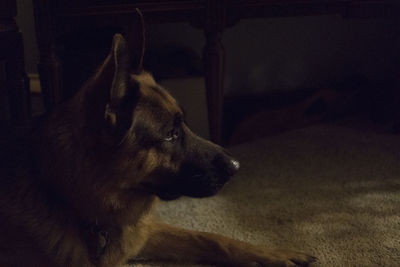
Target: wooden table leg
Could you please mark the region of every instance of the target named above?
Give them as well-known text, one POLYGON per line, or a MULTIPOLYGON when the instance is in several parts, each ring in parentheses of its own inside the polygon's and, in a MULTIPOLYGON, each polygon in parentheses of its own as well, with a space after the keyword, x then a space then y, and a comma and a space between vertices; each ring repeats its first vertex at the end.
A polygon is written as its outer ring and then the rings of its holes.
POLYGON ((10 108, 11 118, 16 121, 28 121, 31 117, 31 110, 29 78, 28 78, 24 68, 24 61, 23 42, 21 33, 17 30, 13 35, 12 41, 11 43, 13 47, 10 49, 14 58, 10 60, 8 66, 11 73, 14 73, 9 84, 10 86, 10 108))
POLYGON ((55 26, 52 8, 52 0, 34 0, 35 17, 36 25, 36 33, 40 56, 38 67, 43 97, 46 110, 50 110, 54 105, 61 101, 63 97, 62 92, 62 65, 56 53, 55 32, 55 26))
POLYGON ((0 6, 4 8, 0 15, 0 47, 1 51, 0 56, 0 90, 4 90, 6 92, 8 103, 9 118, 14 121, 24 121, 29 120, 31 115, 29 81, 25 72, 24 65, 24 57, 22 36, 15 21, 15 17, 17 13, 16 2, 11 0, 3 2, 0 6))
POLYGON ((46 47, 40 49, 40 59, 38 65, 38 70, 40 78, 42 92, 44 100, 45 107, 47 111, 51 110, 55 104, 59 103, 62 99, 62 67, 60 62, 57 58, 53 49, 46 47))
POLYGON ((210 135, 211 140, 218 144, 222 144, 222 131, 223 113, 224 91, 225 58, 225 52, 221 38, 225 23, 226 5, 226 0, 208 0, 206 7, 206 15, 205 28, 206 44, 203 52, 204 56, 205 78, 205 82, 207 95, 208 115, 210 135))

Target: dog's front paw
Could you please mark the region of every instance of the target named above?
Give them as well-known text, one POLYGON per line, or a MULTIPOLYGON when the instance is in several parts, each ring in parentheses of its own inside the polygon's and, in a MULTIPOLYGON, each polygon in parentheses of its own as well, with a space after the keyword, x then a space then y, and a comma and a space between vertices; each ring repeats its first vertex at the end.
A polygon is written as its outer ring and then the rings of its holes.
POLYGON ((259 256, 257 260, 253 261, 249 266, 256 267, 284 267, 291 266, 289 267, 296 266, 308 266, 317 260, 317 258, 313 256, 300 252, 296 251, 281 249, 269 251, 263 253, 259 256))

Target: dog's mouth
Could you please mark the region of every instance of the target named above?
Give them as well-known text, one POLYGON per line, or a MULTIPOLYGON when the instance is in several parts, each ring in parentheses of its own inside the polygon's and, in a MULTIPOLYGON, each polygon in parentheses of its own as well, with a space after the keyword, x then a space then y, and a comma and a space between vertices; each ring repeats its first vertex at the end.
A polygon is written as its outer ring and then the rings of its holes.
POLYGON ((178 172, 162 168, 155 170, 149 178, 144 186, 152 194, 156 195, 163 200, 173 200, 183 196, 198 198, 211 197, 221 190, 230 178, 239 169, 239 163, 233 160, 228 161, 222 157, 217 157, 210 163, 206 164, 200 161, 187 161, 182 164, 178 172))
POLYGON ((202 198, 214 196, 216 194, 221 190, 229 179, 229 176, 219 177, 205 177, 202 175, 195 175, 185 180, 178 180, 174 182, 155 185, 156 184, 145 184, 145 188, 151 193, 158 196, 162 200, 168 201, 177 199, 182 196, 186 196, 196 198, 202 198))
POLYGON ((166 201, 170 201, 175 200, 181 197, 182 195, 174 193, 168 192, 158 192, 160 193, 156 194, 161 200, 166 201))
POLYGON ((224 186, 230 177, 226 175, 218 175, 214 174, 208 176, 196 175, 192 177, 187 183, 183 185, 183 190, 182 188, 183 195, 196 198, 211 197, 218 193, 224 186))
POLYGON ((213 196, 218 193, 223 186, 224 185, 221 185, 216 188, 203 188, 199 190, 198 188, 195 190, 191 190, 187 192, 177 192, 160 189, 153 193, 156 195, 162 200, 167 201, 175 200, 183 196, 186 196, 196 198, 202 198, 209 197, 213 196))

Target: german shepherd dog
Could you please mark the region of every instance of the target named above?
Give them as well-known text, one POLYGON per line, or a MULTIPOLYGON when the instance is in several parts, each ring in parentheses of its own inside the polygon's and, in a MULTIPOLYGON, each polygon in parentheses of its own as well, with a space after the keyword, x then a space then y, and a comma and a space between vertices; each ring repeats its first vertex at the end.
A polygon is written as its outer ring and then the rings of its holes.
POLYGON ((183 112, 172 97, 157 84, 149 73, 132 69, 129 65, 129 43, 121 34, 116 34, 113 39, 111 52, 91 79, 68 101, 60 105, 42 119, 29 136, 15 146, 9 145, 2 149, 0 179, 0 266, 32 266, 111 267, 120 266, 132 259, 145 259, 159 261, 214 264, 220 266, 305 266, 314 261, 314 257, 297 251, 267 249, 258 247, 215 234, 181 229, 155 222, 149 213, 157 199, 173 200, 181 196, 200 198, 215 195, 239 168, 239 164, 221 147, 197 136, 185 125, 183 112))

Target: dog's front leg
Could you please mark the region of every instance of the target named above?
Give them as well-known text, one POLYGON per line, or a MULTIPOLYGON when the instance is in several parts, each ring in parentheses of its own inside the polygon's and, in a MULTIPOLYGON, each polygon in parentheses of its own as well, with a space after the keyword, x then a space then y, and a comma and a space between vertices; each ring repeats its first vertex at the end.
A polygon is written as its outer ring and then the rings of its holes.
POLYGON ((306 266, 315 260, 315 258, 304 253, 287 250, 270 250, 257 247, 244 242, 235 240, 219 235, 210 233, 180 229, 163 224, 153 224, 149 226, 149 234, 148 241, 137 257, 153 260, 160 260, 197 263, 217 264, 219 266, 247 266, 306 266))

